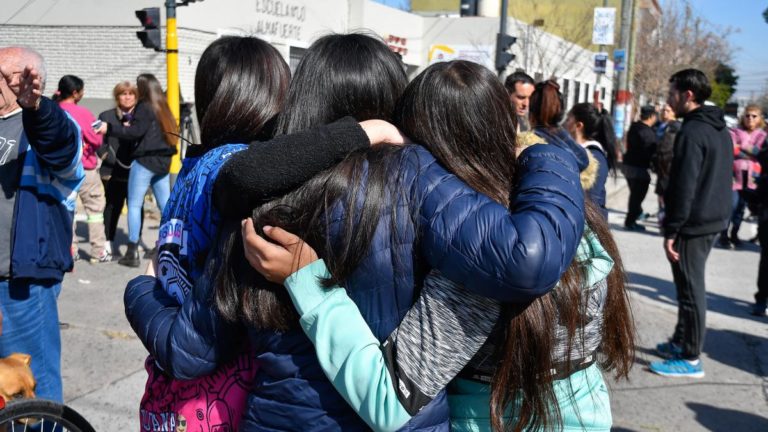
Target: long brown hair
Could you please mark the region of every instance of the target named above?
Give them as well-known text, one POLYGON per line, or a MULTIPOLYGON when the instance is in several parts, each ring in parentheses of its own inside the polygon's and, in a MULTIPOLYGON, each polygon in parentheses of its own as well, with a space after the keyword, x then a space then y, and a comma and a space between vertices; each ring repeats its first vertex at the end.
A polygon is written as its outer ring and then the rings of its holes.
POLYGON ((472 62, 458 60, 432 65, 414 79, 406 88, 395 109, 394 120, 407 136, 428 149, 444 167, 467 183, 474 189, 503 204, 508 205, 516 170, 515 140, 516 133, 507 92, 503 85, 490 70, 472 62))
POLYGON ((140 74, 137 78, 137 85, 139 97, 139 101, 148 103, 151 107, 163 132, 163 138, 169 146, 175 147, 178 139, 178 129, 176 121, 169 107, 167 100, 160 83, 153 74, 146 73, 140 74))
MULTIPOLYGON (((554 378, 551 372, 554 366, 555 326, 559 323, 567 328, 567 345, 565 358, 570 360, 572 351, 579 352, 575 344, 577 333, 584 326, 586 305, 582 292, 586 269, 585 264, 574 260, 561 278, 559 285, 550 293, 534 301, 521 312, 519 305, 505 305, 501 311, 504 320, 503 343, 497 347, 500 360, 492 382, 490 410, 493 430, 547 430, 563 423, 554 389, 554 378), (505 424, 504 418, 511 406, 515 422, 510 425, 505 424)), ((608 371, 614 371, 616 379, 627 377, 634 359, 634 326, 625 285, 626 279, 620 254, 606 222, 597 208, 589 200, 585 200, 585 219, 589 228, 615 263, 607 278, 607 293, 603 319, 600 367, 608 371)), ((539 128, 556 129, 563 116, 562 96, 556 83, 549 81, 537 85, 531 99, 531 123, 539 128)), ((571 362, 564 362, 566 376, 571 374, 571 362)))
POLYGON ((548 129, 553 129, 558 127, 564 118, 564 101, 563 96, 560 91, 560 85, 555 81, 552 79, 535 84, 535 89, 530 99, 529 114, 529 119, 532 127, 542 127, 548 129))

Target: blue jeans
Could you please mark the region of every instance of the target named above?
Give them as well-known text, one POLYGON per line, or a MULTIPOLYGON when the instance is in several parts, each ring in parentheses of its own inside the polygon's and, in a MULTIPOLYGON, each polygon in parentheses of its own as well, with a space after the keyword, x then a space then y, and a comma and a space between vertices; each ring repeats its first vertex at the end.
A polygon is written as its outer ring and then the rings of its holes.
POLYGON ((128 181, 128 233, 129 241, 133 243, 138 243, 141 229, 141 212, 145 194, 150 185, 161 213, 163 211, 170 194, 169 174, 160 175, 152 172, 136 161, 134 161, 131 166, 128 181))
POLYGON ((0 281, 0 309, 3 315, 2 322, 3 326, 0 338, 0 357, 5 357, 15 352, 29 354, 31 358, 31 368, 37 382, 36 393, 37 398, 63 402, 63 396, 61 372, 61 342, 57 304, 57 299, 61 289, 61 283, 33 283, 27 280, 10 280, 0 281))

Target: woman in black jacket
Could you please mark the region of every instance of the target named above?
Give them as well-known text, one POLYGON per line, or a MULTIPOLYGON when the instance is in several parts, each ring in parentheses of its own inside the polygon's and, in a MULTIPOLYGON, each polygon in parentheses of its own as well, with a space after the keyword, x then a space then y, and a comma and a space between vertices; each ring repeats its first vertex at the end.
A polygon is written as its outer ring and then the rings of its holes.
MULTIPOLYGON (((108 133, 105 136, 105 143, 99 150, 99 156, 102 160, 100 175, 104 186, 106 198, 106 205, 104 211, 104 224, 107 241, 106 248, 112 256, 120 257, 119 249, 114 242, 117 226, 128 192, 128 179, 136 141, 132 139, 120 139, 108 133)), ((124 81, 117 84, 112 91, 116 104, 115 108, 99 113, 99 119, 108 123, 121 123, 125 126, 130 126, 138 99, 138 91, 135 85, 129 81, 124 81)), ((141 235, 141 229, 139 229, 139 239, 141 235)))
POLYGON ((137 79, 139 102, 134 109, 132 121, 127 126, 122 122, 107 121, 99 130, 100 133, 106 133, 118 138, 136 140, 128 182, 128 225, 129 243, 125 256, 119 260, 120 264, 132 267, 138 267, 140 263, 138 252, 138 244, 140 236, 142 206, 147 189, 150 185, 161 213, 170 194, 169 171, 172 157, 176 151, 176 138, 178 129, 159 82, 153 74, 141 74, 137 79))

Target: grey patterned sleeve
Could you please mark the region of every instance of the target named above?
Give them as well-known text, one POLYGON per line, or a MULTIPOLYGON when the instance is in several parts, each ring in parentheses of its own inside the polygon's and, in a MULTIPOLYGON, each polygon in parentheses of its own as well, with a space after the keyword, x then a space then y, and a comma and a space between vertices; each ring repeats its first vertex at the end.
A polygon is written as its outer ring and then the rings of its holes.
POLYGON ((469 362, 485 342, 493 329, 500 314, 500 302, 473 293, 441 276, 438 272, 432 271, 425 280, 420 296, 400 324, 387 339, 382 347, 386 365, 395 385, 399 400, 409 414, 414 415, 434 398, 469 362))

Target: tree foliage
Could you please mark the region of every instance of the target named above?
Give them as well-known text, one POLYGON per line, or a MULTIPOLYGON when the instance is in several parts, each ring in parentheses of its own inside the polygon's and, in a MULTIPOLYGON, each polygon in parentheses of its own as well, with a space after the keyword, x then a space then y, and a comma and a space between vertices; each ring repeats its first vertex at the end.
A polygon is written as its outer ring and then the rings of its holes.
POLYGON ((729 99, 735 92, 739 77, 733 73, 736 71, 730 66, 721 63, 715 68, 714 77, 712 81, 712 92, 711 100, 719 106, 724 108, 729 99))
POLYGON ((713 80, 710 84, 712 88, 712 94, 709 100, 716 104, 718 107, 724 108, 734 91, 733 89, 726 85, 722 83, 717 82, 713 80))
MULTIPOLYGON (((677 71, 687 68, 698 68, 714 81, 716 72, 721 65, 730 64, 732 49, 727 37, 735 31, 730 28, 721 28, 707 21, 692 8, 689 0, 670 0, 663 3, 664 9, 658 21, 646 20, 640 23, 637 35, 633 84, 636 94, 644 94, 651 100, 664 100, 668 89, 668 78, 677 71)), ((733 70, 722 69, 724 82, 735 79, 731 87, 735 89, 735 81, 739 78, 733 74, 733 70)))
POLYGON ((518 60, 519 64, 532 76, 536 73, 540 73, 543 78, 556 78, 570 71, 579 74, 589 69, 592 63, 591 58, 584 62, 584 48, 575 42, 591 39, 592 30, 593 8, 576 6, 563 2, 555 2, 549 3, 536 0, 516 0, 515 5, 515 10, 525 10, 528 15, 544 19, 545 27, 541 28, 519 20, 511 20, 512 33, 518 36, 518 42, 522 50, 522 56, 518 60), (546 30, 553 33, 567 28, 567 39, 547 34, 546 30))

